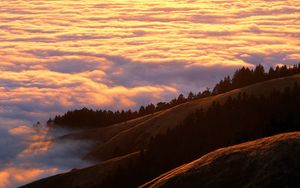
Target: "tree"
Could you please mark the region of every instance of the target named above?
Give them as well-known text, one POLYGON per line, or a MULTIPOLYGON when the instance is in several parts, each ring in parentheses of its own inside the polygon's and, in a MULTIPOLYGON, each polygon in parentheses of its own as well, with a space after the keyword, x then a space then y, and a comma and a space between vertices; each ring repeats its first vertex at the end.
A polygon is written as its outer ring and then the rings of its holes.
POLYGON ((256 66, 253 74, 254 80, 256 82, 260 82, 265 80, 265 75, 266 77, 264 67, 260 64, 256 66))
POLYGON ((229 91, 233 88, 232 86, 232 82, 230 76, 228 76, 226 77, 217 84, 216 85, 213 90, 213 94, 217 94, 222 93, 229 91))
POLYGON ((211 93, 210 88, 206 88, 206 90, 204 90, 201 94, 201 98, 207 97, 211 96, 211 93))
POLYGON ((195 96, 191 91, 188 96, 187 100, 190 101, 196 98, 195 97, 195 96))
POLYGON ((268 78, 271 79, 277 78, 276 77, 276 73, 273 67, 270 67, 268 74, 268 78))
POLYGON ((183 94, 180 94, 177 99, 177 104, 181 104, 181 103, 185 102, 186 99, 185 98, 183 94))
POLYGON ((150 104, 147 106, 146 105, 145 112, 146 114, 150 114, 155 112, 155 105, 153 105, 152 103, 150 104))
POLYGON ((146 112, 145 107, 143 106, 141 106, 139 110, 139 115, 144 115, 146 112))
POLYGON ((165 109, 165 108, 167 105, 167 103, 165 102, 161 102, 157 103, 156 107, 156 111, 159 111, 165 109))
POLYGON ((232 81, 234 89, 235 88, 243 87, 245 86, 253 83, 253 75, 251 70, 247 67, 248 68, 243 67, 242 68, 236 71, 234 75, 232 81))

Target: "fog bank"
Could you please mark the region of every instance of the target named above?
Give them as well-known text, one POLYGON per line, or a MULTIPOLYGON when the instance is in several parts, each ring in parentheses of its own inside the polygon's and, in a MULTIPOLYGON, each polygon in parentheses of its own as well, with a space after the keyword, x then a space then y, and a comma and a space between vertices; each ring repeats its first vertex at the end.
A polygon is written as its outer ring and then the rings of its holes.
POLYGON ((70 130, 57 129, 53 130, 43 125, 37 126, 32 126, 25 124, 12 126, 13 123, 6 119, 6 121, 0 121, 0 188, 10 188, 15 187, 29 183, 35 180, 56 174, 68 171, 74 168, 82 168, 93 164, 91 162, 82 160, 81 158, 92 144, 87 142, 71 140, 59 140, 54 138, 56 138, 70 131, 70 130))

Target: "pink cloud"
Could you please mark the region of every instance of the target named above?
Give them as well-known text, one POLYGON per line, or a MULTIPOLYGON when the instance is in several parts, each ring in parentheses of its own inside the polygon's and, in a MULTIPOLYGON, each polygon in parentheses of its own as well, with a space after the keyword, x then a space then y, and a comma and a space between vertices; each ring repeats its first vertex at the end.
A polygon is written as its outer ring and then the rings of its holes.
POLYGON ((28 182, 30 182, 39 178, 48 176, 53 174, 58 173, 58 169, 54 168, 47 169, 29 168, 7 167, 9 168, 1 169, 0 170, 0 187, 5 187, 7 188, 19 186, 24 184, 28 182))

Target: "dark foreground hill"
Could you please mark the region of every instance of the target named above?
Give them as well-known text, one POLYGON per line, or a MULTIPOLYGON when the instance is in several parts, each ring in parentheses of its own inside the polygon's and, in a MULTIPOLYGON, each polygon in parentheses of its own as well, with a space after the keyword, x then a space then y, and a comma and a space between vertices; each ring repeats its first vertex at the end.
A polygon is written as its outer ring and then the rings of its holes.
POLYGON ((190 163, 181 166, 164 174, 140 187, 143 188, 177 188, 192 188, 199 187, 203 188, 220 187, 256 188, 260 187, 269 188, 280 187, 287 188, 300 187, 300 132, 296 132, 294 133, 290 133, 282 134, 257 140, 229 147, 216 150, 190 163))

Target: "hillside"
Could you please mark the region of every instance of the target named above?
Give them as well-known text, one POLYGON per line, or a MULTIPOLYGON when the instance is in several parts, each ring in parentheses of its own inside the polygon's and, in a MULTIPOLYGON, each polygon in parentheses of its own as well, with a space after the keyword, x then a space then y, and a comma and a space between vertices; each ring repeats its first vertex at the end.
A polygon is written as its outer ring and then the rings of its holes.
POLYGON ((245 143, 229 147, 216 150, 190 163, 181 166, 164 174, 140 187, 141 188, 173 188, 178 187, 183 188, 188 188, 201 187, 205 188, 216 187, 242 187, 246 188, 265 187, 299 187, 300 185, 299 178, 300 180, 300 161, 298 156, 300 155, 300 132, 296 132, 294 133, 290 133, 282 134, 245 143))
POLYGON ((59 175, 41 180, 27 186, 51 187, 55 182, 64 185, 64 187, 72 187, 79 185, 86 187, 91 187, 95 184, 102 187, 134 187, 143 184, 175 167, 194 160, 207 153, 219 148, 237 144, 245 141, 252 140, 279 133, 300 130, 299 124, 300 86, 294 83, 300 83, 300 75, 271 80, 263 82, 215 96, 188 102, 163 111, 126 122, 103 128, 89 130, 61 137, 61 139, 87 139, 96 141, 96 145, 87 157, 100 160, 108 160, 108 163, 104 162, 96 166, 59 175), (186 127, 186 123, 187 119, 194 116, 198 117, 197 110, 201 108, 210 113, 203 114, 207 121, 199 126, 197 124, 186 127), (219 113, 218 116, 212 116, 216 102, 224 105, 218 107, 220 112, 227 112, 228 107, 232 108, 231 114, 236 115, 244 115, 236 119, 234 115, 229 118, 219 113), (244 122, 244 118, 249 119, 253 119, 254 114, 264 114, 264 109, 270 109, 269 116, 260 116, 254 124, 250 121, 244 122), (257 99, 251 98, 239 98, 241 92, 249 95, 258 96, 257 99), (228 126, 219 126, 219 123, 212 123, 216 120, 222 120, 225 119, 228 126), (254 108, 247 110, 248 104, 252 104, 254 99, 254 108), (274 116, 279 117, 279 124, 271 118, 274 116), (276 114, 284 115, 285 111, 289 116, 280 117, 276 114), (227 100, 229 97, 233 99, 231 105, 227 100), (236 134, 241 130, 245 131, 242 135, 236 134), (282 93, 274 93, 274 90, 283 91, 282 93), (112 164, 104 167, 103 168, 102 164, 112 164), (287 118, 293 122, 286 123, 287 118), (268 96, 264 100, 260 96, 268 96), (268 129, 275 127, 275 131, 268 129), (286 90, 287 86, 292 89, 286 90), (282 123, 287 126, 281 127, 282 123), (131 158, 132 154, 136 157, 131 158), (285 103, 285 107, 281 106, 285 103))
POLYGON ((123 123, 117 124, 113 126, 85 131, 71 135, 65 136, 70 138, 87 139, 96 140, 98 143, 94 149, 89 153, 87 157, 97 159, 104 160, 134 152, 146 147, 150 139, 158 135, 164 134, 169 130, 171 130, 176 127, 191 113, 200 108, 204 109, 210 106, 214 102, 224 103, 228 97, 236 97, 240 92, 256 95, 267 95, 274 90, 284 90, 285 87, 293 86, 295 82, 300 83, 300 74, 293 76, 271 80, 259 83, 246 87, 240 89, 236 89, 226 93, 193 101, 185 103, 163 111, 123 123))

